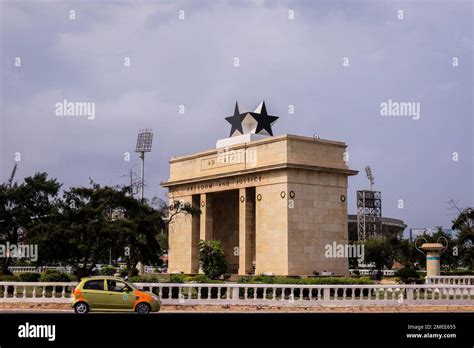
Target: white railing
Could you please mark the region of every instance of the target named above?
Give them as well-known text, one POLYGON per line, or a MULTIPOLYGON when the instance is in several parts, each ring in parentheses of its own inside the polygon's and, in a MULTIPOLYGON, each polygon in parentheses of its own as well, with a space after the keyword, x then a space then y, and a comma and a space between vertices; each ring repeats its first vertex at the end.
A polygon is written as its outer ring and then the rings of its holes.
POLYGON ((426 277, 425 281, 427 285, 428 284, 434 284, 455 285, 474 285, 474 276, 433 276, 431 277, 426 277))
POLYGON ((38 273, 42 272, 46 270, 54 270, 63 273, 71 274, 72 272, 72 267, 68 266, 43 266, 39 267, 33 266, 12 266, 8 268, 10 272, 15 273, 19 273, 34 272, 38 273))
MULTIPOLYGON (((350 269, 349 272, 352 275, 370 275, 374 272, 376 272, 376 270, 368 269, 350 269)), ((397 270, 382 270, 383 275, 386 276, 394 276, 396 271, 397 270)))
POLYGON ((8 268, 10 272, 15 273, 19 273, 34 272, 38 272, 38 267, 34 266, 12 266, 8 268))
MULTIPOLYGON (((411 285, 307 285, 275 284, 237 284, 233 283, 211 284, 189 283, 135 283, 137 287, 146 291, 150 291, 158 295, 164 305, 250 305, 263 306, 267 305, 278 306, 308 307, 315 306, 352 306, 356 305, 367 306, 375 305, 379 306, 388 305, 392 306, 415 305, 474 305, 474 285, 453 285, 433 284, 411 285)), ((77 283, 11 282, 0 282, 0 302, 35 302, 66 303, 70 301, 70 293, 77 283)))
MULTIPOLYGON (((54 270, 58 271, 62 273, 72 274, 73 272, 72 267, 68 266, 44 266, 40 267, 32 266, 12 266, 8 268, 10 272, 15 273, 37 272, 38 273, 43 272, 46 270, 54 270)), ((156 266, 144 266, 144 273, 149 274, 159 274, 158 270, 156 266)), ((124 267, 115 267, 115 271, 118 273, 124 267)))
POLYGON ((79 283, 75 282, 0 282, 0 303, 5 302, 34 302, 57 303, 66 303, 70 301, 70 294, 74 288, 79 283))

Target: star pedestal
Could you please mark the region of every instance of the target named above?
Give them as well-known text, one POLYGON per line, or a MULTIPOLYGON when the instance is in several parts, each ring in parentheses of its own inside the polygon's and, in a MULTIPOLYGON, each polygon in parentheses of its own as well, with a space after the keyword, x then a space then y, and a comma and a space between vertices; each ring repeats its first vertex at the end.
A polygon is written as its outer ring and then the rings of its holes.
POLYGON ((235 136, 218 140, 216 143, 216 148, 219 148, 230 147, 234 145, 251 142, 251 141, 264 139, 270 137, 267 135, 257 134, 253 133, 249 133, 243 135, 235 136))

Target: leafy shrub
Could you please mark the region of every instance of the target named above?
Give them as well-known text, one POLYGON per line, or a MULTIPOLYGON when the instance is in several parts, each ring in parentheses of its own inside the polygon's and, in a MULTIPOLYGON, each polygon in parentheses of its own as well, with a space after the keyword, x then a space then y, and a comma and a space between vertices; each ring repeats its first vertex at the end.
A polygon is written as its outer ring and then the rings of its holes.
POLYGON ((9 281, 16 282, 20 281, 20 278, 18 276, 14 275, 0 275, 0 281, 9 281))
POLYGON ((129 278, 128 281, 132 282, 133 283, 162 283, 167 281, 163 278, 158 276, 141 276, 137 275, 139 276, 134 276, 129 278))
POLYGON ((24 273, 20 273, 18 276, 20 281, 25 282, 38 282, 41 276, 41 274, 36 272, 26 272, 24 273))
POLYGON ((405 284, 408 284, 416 282, 420 277, 419 273, 413 268, 407 267, 405 267, 400 269, 395 272, 395 276, 398 277, 401 282, 405 284))
POLYGON ((111 276, 115 275, 116 271, 115 267, 108 265, 109 266, 102 267, 99 272, 99 275, 110 276, 111 276))
POLYGON ((172 283, 184 283, 184 275, 182 274, 171 274, 170 277, 169 282, 172 283))
POLYGON ((69 282, 70 280, 68 274, 62 273, 55 270, 47 270, 41 274, 40 281, 45 282, 69 282))
POLYGON ((78 277, 76 275, 72 274, 67 274, 68 277, 70 282, 76 282, 78 281, 78 277))
POLYGON ((227 268, 227 263, 225 255, 220 242, 216 240, 207 240, 209 241, 200 240, 198 246, 198 257, 200 265, 205 275, 212 279, 217 279, 226 272, 227 268))
POLYGON ((184 280, 184 282, 188 282, 205 283, 223 283, 223 281, 219 280, 215 280, 211 279, 207 276, 203 274, 199 274, 199 275, 185 277, 184 280))
POLYGON ((241 277, 238 279, 238 283, 259 284, 290 284, 313 285, 318 285, 331 284, 335 285, 339 284, 343 285, 372 284, 375 283, 370 279, 366 277, 355 278, 347 277, 328 277, 306 278, 297 278, 278 276, 251 276, 247 277, 241 277))
POLYGON ((128 271, 127 268, 120 268, 119 272, 118 272, 120 277, 123 278, 128 275, 128 271))

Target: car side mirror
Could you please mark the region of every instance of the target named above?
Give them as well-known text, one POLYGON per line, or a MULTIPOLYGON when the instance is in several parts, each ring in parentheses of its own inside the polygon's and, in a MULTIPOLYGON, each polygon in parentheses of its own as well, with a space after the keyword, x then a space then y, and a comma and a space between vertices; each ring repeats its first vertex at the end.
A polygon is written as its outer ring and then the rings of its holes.
POLYGON ((123 289, 122 292, 126 292, 126 293, 130 292, 130 289, 127 287, 123 289))

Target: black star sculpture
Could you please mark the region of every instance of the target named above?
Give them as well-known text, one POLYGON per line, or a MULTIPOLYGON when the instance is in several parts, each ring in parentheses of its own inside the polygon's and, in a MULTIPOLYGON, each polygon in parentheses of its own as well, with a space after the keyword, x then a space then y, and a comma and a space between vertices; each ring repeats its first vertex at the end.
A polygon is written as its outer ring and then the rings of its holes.
POLYGON ((241 134, 243 134, 242 123, 243 120, 247 114, 247 113, 240 114, 238 103, 236 101, 235 107, 234 114, 235 115, 224 118, 231 124, 230 138, 232 136, 235 131, 237 131, 241 134))
POLYGON ((260 112, 260 113, 255 112, 251 112, 252 117, 258 122, 255 133, 259 134, 264 131, 265 132, 271 136, 273 136, 272 128, 271 127, 274 123, 279 117, 270 115, 268 115, 265 104, 263 100, 260 112))

